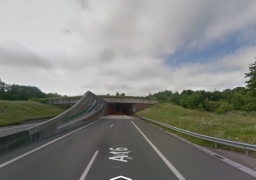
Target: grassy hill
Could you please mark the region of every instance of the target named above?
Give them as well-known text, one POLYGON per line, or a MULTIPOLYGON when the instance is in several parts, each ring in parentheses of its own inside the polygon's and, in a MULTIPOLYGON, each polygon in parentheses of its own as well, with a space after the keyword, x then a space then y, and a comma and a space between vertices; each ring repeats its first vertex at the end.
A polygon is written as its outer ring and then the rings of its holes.
MULTIPOLYGON (((193 132, 197 133, 230 140, 249 143, 252 144, 256 144, 256 112, 230 112, 226 114, 221 114, 221 115, 213 113, 199 111, 197 110, 191 110, 185 109, 179 106, 174 105, 170 103, 161 103, 154 105, 143 111, 137 113, 137 115, 143 116, 152 119, 177 127, 193 132)), ((213 143, 198 139, 172 131, 172 132, 189 140, 197 144, 205 146, 213 146, 213 143)), ((233 148, 223 146, 222 144, 221 148, 227 148, 231 149, 233 148)))
POLYGON ((0 126, 4 126, 8 125, 19 124, 23 122, 24 120, 29 119, 47 117, 56 116, 65 111, 65 110, 53 105, 42 103, 30 101, 6 101, 0 100, 0 126))

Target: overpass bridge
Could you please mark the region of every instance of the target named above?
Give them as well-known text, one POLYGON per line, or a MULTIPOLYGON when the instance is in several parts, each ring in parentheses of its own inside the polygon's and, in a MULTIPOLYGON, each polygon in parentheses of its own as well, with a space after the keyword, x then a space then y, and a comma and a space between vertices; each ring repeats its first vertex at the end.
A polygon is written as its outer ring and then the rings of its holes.
MULTIPOLYGON (((143 110, 149 107, 150 105, 158 103, 158 101, 156 100, 141 98, 135 98, 117 97, 113 97, 109 96, 111 97, 107 97, 101 98, 105 101, 106 105, 106 114, 112 114, 120 111, 128 115, 132 115, 135 112, 143 110)), ((50 104, 57 105, 61 107, 66 108, 71 107, 77 103, 82 98, 59 98, 57 99, 52 99, 48 100, 49 105, 50 104)))

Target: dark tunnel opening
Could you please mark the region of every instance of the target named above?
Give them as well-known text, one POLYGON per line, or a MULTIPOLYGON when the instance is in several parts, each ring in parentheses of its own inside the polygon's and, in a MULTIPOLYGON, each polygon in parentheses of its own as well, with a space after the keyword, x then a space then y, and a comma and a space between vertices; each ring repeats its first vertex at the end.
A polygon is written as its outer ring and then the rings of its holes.
POLYGON ((128 115, 132 115, 133 113, 133 104, 131 103, 107 103, 108 114, 116 114, 121 115, 123 114, 128 115))

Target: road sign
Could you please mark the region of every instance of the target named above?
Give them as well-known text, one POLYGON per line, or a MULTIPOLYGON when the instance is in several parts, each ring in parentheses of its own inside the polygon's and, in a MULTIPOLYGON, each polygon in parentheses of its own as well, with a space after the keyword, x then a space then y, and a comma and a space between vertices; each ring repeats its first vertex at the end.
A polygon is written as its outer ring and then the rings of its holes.
POLYGON ((133 107, 133 112, 136 112, 136 107, 133 107))

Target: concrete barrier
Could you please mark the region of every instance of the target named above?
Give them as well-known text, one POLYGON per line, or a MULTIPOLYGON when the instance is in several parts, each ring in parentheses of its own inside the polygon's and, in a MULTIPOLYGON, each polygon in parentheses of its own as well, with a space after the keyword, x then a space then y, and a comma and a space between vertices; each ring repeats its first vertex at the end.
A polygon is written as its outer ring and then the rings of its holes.
POLYGON ((79 125, 89 120, 98 118, 102 116, 106 115, 106 103, 103 99, 88 91, 75 105, 68 110, 58 116, 51 119, 37 126, 20 132, 5 136, 0 138, 0 154, 7 152, 14 149, 25 145, 41 139, 45 138, 58 133, 74 127, 79 125))

